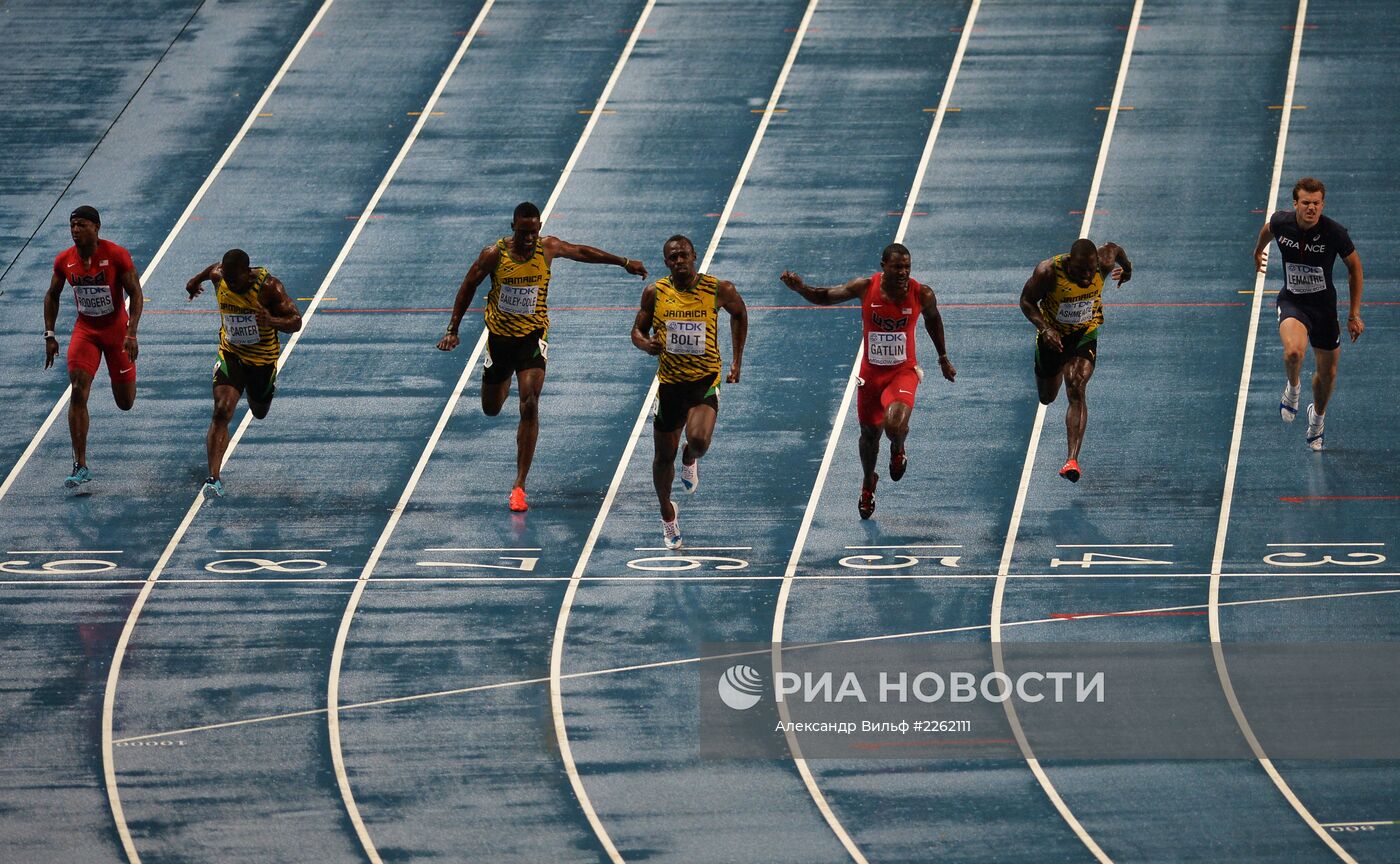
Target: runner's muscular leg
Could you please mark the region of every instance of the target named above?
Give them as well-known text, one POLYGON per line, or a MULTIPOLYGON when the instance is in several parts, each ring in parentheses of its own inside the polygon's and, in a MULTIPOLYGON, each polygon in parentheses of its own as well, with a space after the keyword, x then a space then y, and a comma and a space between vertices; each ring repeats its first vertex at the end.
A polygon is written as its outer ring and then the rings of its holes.
POLYGON ((1069 459, 1077 459, 1087 424, 1087 385, 1094 369, 1093 365, 1086 357, 1073 357, 1064 364, 1062 371, 1069 405, 1066 412, 1066 427, 1069 459))
POLYGON ((879 454, 881 426, 860 425, 859 450, 863 473, 863 488, 868 489, 873 488, 875 481, 875 469, 879 454))
POLYGON ((86 447, 89 425, 88 399, 93 378, 92 374, 82 370, 70 369, 71 397, 68 413, 68 417, 74 460, 78 465, 86 465, 86 447))
POLYGON ((704 455, 709 449, 717 419, 717 412, 711 406, 702 404, 692 407, 688 414, 685 426, 686 442, 682 456, 682 462, 688 465, 693 463, 704 455))
POLYGON ((1316 369, 1312 379, 1313 400, 1318 414, 1324 414, 1336 381, 1340 349, 1320 349, 1314 348, 1314 354, 1316 369))
POLYGON ((681 430, 665 431, 653 429, 654 443, 655 447, 652 468, 654 486, 657 493, 661 518, 667 521, 674 519, 676 514, 672 506, 670 497, 675 473, 674 463, 680 440, 681 430))
POLYGON ((890 403, 886 409, 883 425, 884 434, 890 440, 891 454, 903 452, 908 431, 912 407, 902 402, 895 401, 890 403))
POLYGON ((1308 331, 1303 322, 1296 318, 1286 318, 1279 322, 1279 332, 1283 350, 1283 357, 1286 376, 1289 386, 1299 387, 1301 370, 1308 345, 1308 331))
POLYGON ((510 391, 511 380, 508 376, 505 380, 498 382, 489 382, 484 379, 482 383, 481 400, 483 413, 488 416, 497 416, 502 409, 510 391))
MULTIPOLYGON (((516 374, 520 407, 520 420, 517 432, 517 474, 515 485, 523 488, 526 477, 530 469, 537 441, 539 426, 539 401, 545 377, 545 369, 534 368, 521 370, 516 374)), ((483 389, 483 399, 485 399, 485 389, 483 389)))
POLYGON ((214 407, 206 438, 206 447, 209 476, 218 479, 220 475, 220 468, 229 440, 228 426, 232 418, 241 395, 241 391, 226 384, 214 384, 213 389, 214 407))

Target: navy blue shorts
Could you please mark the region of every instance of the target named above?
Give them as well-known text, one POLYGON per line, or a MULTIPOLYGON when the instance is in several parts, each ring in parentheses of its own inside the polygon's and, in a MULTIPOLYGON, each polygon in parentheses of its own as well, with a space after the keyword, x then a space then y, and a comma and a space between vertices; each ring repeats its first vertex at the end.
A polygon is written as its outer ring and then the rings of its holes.
POLYGON ((1290 294, 1280 291, 1276 304, 1279 323, 1288 318, 1299 320, 1307 329, 1310 344, 1314 349, 1335 350, 1340 347, 1340 325, 1336 305, 1300 302, 1290 294))

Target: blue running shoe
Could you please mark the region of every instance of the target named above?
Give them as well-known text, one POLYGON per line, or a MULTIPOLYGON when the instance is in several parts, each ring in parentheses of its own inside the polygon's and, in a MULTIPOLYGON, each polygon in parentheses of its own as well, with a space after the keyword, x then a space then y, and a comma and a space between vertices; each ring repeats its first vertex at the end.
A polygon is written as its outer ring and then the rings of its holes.
POLYGON ((664 546, 669 550, 681 549, 683 543, 678 518, 678 508, 673 504, 673 520, 662 520, 664 546))
POLYGON ((699 486, 698 463, 698 459, 689 465, 682 462, 680 472, 680 478, 683 489, 687 494, 693 494, 699 486))
POLYGON ((224 488, 220 480, 211 476, 207 478, 202 488, 202 496, 207 500, 224 497, 224 488))
POLYGON ((64 484, 65 488, 72 490, 90 482, 92 479, 89 469, 84 465, 79 465, 75 462, 72 474, 65 479, 64 484))

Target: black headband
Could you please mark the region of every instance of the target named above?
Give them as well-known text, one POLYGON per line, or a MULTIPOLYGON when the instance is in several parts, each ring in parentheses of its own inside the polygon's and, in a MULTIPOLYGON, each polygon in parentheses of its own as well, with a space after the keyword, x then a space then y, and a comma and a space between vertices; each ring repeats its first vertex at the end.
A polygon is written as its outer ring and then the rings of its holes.
POLYGON ((98 212, 94 207, 87 205, 81 205, 73 210, 70 216, 70 222, 74 219, 85 219, 100 227, 100 217, 98 212))

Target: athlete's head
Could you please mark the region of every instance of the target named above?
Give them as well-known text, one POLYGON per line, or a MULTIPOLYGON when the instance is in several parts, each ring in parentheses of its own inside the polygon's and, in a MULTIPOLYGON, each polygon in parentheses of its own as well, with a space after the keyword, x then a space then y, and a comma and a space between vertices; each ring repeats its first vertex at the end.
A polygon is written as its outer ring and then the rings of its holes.
POLYGON ((100 225, 100 217, 96 209, 88 205, 81 205, 73 210, 70 216, 70 234, 76 246, 87 249, 94 246, 98 237, 100 225))
POLYGON ((1082 287, 1087 287, 1092 283, 1095 276, 1099 272, 1098 253, 1097 248, 1092 241, 1086 238, 1079 238, 1072 246, 1064 268, 1070 280, 1082 287))
POLYGON ((514 211, 512 221, 512 229, 515 243, 517 247, 532 247, 538 238, 542 228, 541 212, 535 204, 527 201, 519 204, 514 211))
POLYGON ((672 279, 687 284, 696 276, 696 252, 692 241, 686 236, 678 234, 667 239, 663 245, 663 258, 671 273, 672 279))
POLYGON ((239 292, 247 291, 252 283, 252 276, 249 255, 243 250, 235 248, 227 251, 223 256, 221 262, 221 269, 224 281, 230 289, 239 292))
POLYGON ((881 266, 884 287, 890 289, 890 293, 896 295, 902 295, 908 288, 911 266, 911 255, 907 247, 899 243, 891 243, 883 249, 881 257, 881 266))
POLYGON ((1296 182, 1291 193, 1299 226, 1305 230, 1312 228, 1320 219, 1325 203, 1325 186, 1321 181, 1311 177, 1305 177, 1296 182))

